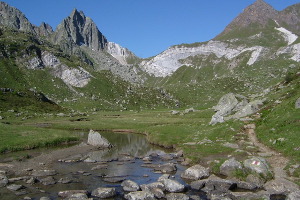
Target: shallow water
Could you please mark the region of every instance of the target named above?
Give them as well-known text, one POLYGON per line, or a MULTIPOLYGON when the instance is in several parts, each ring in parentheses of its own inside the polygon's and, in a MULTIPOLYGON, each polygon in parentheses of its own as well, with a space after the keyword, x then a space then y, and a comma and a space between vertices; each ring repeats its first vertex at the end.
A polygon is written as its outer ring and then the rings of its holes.
MULTIPOLYGON (((115 183, 109 183, 104 180, 104 176, 121 178, 135 181, 140 185, 155 182, 162 174, 157 173, 151 168, 141 167, 144 163, 141 158, 154 153, 158 155, 166 154, 165 150, 153 145, 149 144, 144 135, 133 134, 101 133, 101 135, 108 139, 114 146, 112 149, 98 150, 82 154, 81 152, 74 152, 74 156, 65 159, 65 160, 76 158, 83 160, 97 161, 96 163, 78 162, 71 163, 61 162, 55 162, 51 169, 55 169, 58 173, 57 175, 53 176, 57 182, 61 178, 70 178, 74 182, 66 184, 58 183, 51 185, 45 186, 39 183, 32 185, 26 184, 23 180, 14 184, 20 184, 26 186, 25 190, 28 194, 17 197, 14 193, 4 188, 0 189, 0 199, 21 199, 27 196, 34 199, 38 199, 43 196, 51 197, 51 199, 58 199, 57 192, 65 190, 86 190, 90 192, 98 187, 116 187, 118 192, 118 197, 113 199, 122 199, 122 193, 121 182, 115 183), (104 169, 91 170, 92 168, 104 162, 108 167, 104 169), (129 157, 129 155, 133 158, 128 161, 119 161, 129 157)), ((172 174, 172 178, 184 184, 180 177, 180 175, 186 167, 179 165, 176 160, 166 161, 162 161, 159 156, 153 157, 152 164, 162 164, 168 162, 176 163, 178 169, 176 173, 172 174)), ((74 134, 80 135, 87 140, 87 133, 78 132, 74 134)), ((26 154, 30 153, 33 155, 38 154, 39 150, 35 150, 36 152, 27 151, 26 154)), ((8 161, 9 155, 5 155, 3 159, 8 161)), ((51 151, 51 148, 42 153, 51 151)))

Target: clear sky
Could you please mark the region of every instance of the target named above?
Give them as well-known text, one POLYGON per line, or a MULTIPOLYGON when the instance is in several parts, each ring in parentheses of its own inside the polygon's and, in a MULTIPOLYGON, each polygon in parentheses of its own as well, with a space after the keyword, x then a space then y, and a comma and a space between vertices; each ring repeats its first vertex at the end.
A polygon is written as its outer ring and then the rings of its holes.
MULTIPOLYGON (((133 52, 138 56, 143 58, 156 55, 165 50, 172 45, 184 43, 203 42, 211 39, 223 31, 226 26, 246 7, 255 2, 255 0, 2 0, 22 11, 33 24, 38 25, 43 21, 51 25, 55 29, 58 24, 65 18, 70 15, 71 11, 75 8, 84 12, 86 16, 91 17, 97 25, 100 31, 106 36, 109 41, 115 42, 127 48, 133 52)), ((278 10, 281 10, 292 4, 300 3, 299 0, 264 0, 278 10)))

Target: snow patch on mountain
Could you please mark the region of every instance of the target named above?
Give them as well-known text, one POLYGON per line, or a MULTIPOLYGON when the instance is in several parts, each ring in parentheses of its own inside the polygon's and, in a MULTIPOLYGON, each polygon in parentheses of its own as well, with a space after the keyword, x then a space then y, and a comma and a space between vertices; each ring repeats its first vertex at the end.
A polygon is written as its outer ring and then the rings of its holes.
POLYGON ((217 41, 211 41, 206 44, 204 44, 198 47, 183 47, 177 46, 171 47, 165 51, 150 60, 143 61, 140 65, 142 69, 151 74, 157 77, 165 77, 170 75, 183 65, 178 60, 184 59, 191 56, 201 55, 205 55, 207 56, 213 54, 219 58, 224 57, 228 60, 230 60, 243 53, 247 51, 252 51, 252 54, 247 64, 252 66, 256 62, 259 56, 263 49, 263 47, 257 46, 248 48, 242 47, 238 47, 234 48, 229 46, 229 44, 223 42, 217 41))
POLYGON ((280 31, 283 35, 284 39, 288 42, 288 45, 290 45, 294 43, 298 38, 299 37, 288 30, 282 27, 278 28, 275 27, 276 30, 280 31))

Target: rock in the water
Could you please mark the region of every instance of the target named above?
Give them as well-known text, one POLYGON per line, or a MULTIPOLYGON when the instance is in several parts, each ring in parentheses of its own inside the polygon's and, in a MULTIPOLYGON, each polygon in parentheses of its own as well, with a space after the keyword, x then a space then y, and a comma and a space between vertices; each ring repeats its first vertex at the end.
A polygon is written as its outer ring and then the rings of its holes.
POLYGON ((162 189, 158 188, 152 188, 148 191, 151 192, 153 194, 154 194, 155 197, 159 199, 164 198, 165 198, 165 195, 162 189))
POLYGON ((133 181, 129 180, 126 180, 122 182, 121 186, 122 186, 124 191, 129 192, 134 192, 139 190, 140 188, 138 184, 133 181))
POLYGON ((65 191, 60 191, 58 194, 58 196, 63 198, 67 198, 73 195, 74 194, 79 194, 77 193, 83 194, 87 194, 89 193, 85 190, 69 190, 65 191))
POLYGON ((82 193, 75 193, 77 194, 72 194, 71 196, 66 199, 68 200, 90 200, 87 195, 88 194, 82 193))
POLYGON ((154 183, 146 184, 141 185, 141 189, 144 191, 146 191, 154 188, 158 188, 162 190, 165 190, 165 187, 163 183, 159 182, 152 182, 154 183))
POLYGON ((125 197, 124 195, 125 199, 130 200, 154 200, 156 199, 154 195, 155 194, 150 193, 152 192, 146 191, 138 191, 136 192, 130 192, 130 193, 125 195, 125 197))
POLYGON ((253 157, 253 158, 245 160, 244 163, 245 168, 247 168, 256 173, 265 175, 266 176, 269 174, 267 173, 271 173, 270 168, 267 162, 264 158, 260 157, 253 157))
POLYGON ((189 196, 185 195, 187 194, 179 193, 170 193, 166 195, 166 199, 169 200, 189 200, 189 196))
POLYGON ((293 192, 288 195, 286 200, 299 200, 300 198, 300 190, 293 192))
POLYGON ((52 200, 48 197, 42 197, 38 200, 52 200))
POLYGON ((161 182, 165 185, 165 189, 169 192, 176 192, 174 193, 183 192, 185 188, 186 187, 182 184, 181 184, 178 182, 174 180, 168 179, 163 179, 161 182))
POLYGON ((163 173, 171 173, 176 171, 177 169, 176 164, 171 163, 167 163, 165 164, 159 165, 153 169, 157 170, 155 171, 161 171, 163 173))
POLYGON ((13 191, 17 191, 25 187, 22 185, 10 184, 12 185, 8 185, 7 188, 8 189, 13 191))
POLYGON ((200 190, 204 187, 207 180, 199 180, 191 182, 191 184, 190 184, 192 189, 196 190, 200 190))
POLYGON ((57 182, 59 183, 66 184, 71 183, 74 181, 68 177, 64 177, 66 178, 62 178, 57 182))
POLYGON ((0 175, 0 188, 3 187, 5 187, 8 183, 8 178, 5 176, 1 174, 0 175))
POLYGON ((183 174, 181 174, 181 177, 185 179, 196 180, 203 179, 209 177, 210 173, 209 175, 209 169, 206 168, 200 165, 195 165, 185 170, 183 174))
POLYGON ((102 187, 98 188, 92 191, 92 196, 103 198, 111 198, 115 196, 116 194, 116 189, 114 188, 100 188, 102 187))
POLYGON ((41 170, 37 171, 34 171, 32 174, 32 176, 37 177, 48 176, 52 176, 57 174, 58 173, 54 170, 41 170))
POLYGON ((86 142, 90 145, 104 148, 108 148, 112 147, 112 146, 107 139, 101 136, 101 134, 92 130, 90 130, 88 137, 88 142, 86 142))
POLYGON ((238 170, 242 170, 242 166, 240 162, 236 161, 235 157, 225 161, 220 167, 220 172, 221 174, 226 176, 230 176, 234 175, 234 173, 238 170))
POLYGON ((56 184, 56 180, 51 176, 41 179, 38 180, 44 185, 51 185, 56 184))
POLYGON ((298 98, 295 103, 295 108, 298 109, 300 108, 300 98, 298 98))

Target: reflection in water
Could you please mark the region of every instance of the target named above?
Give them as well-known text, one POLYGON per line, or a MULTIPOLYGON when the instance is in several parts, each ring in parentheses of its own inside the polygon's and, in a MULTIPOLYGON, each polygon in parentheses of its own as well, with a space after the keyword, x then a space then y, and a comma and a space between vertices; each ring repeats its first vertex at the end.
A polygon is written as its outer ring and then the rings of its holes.
POLYGON ((100 161, 104 161, 110 159, 114 160, 120 157, 120 154, 127 154, 134 157, 139 157, 148 155, 154 152, 157 152, 157 147, 153 147, 155 146, 149 144, 146 139, 143 135, 133 134, 127 134, 107 133, 101 133, 101 135, 107 139, 114 147, 110 149, 107 149, 91 152, 86 156, 91 160, 100 161))

